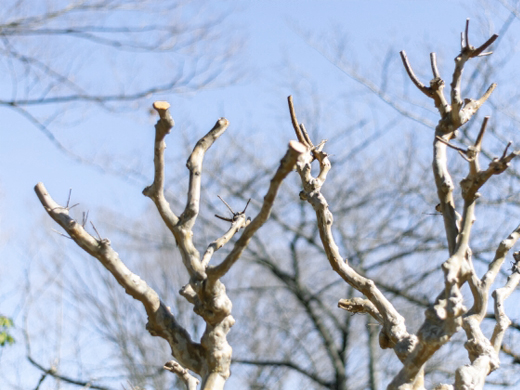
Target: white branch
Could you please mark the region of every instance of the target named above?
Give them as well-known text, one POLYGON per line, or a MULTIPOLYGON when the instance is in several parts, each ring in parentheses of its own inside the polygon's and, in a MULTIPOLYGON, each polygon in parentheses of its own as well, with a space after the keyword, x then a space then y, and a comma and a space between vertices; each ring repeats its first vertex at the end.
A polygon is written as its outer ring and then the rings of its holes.
POLYGON ((261 209, 258 214, 244 230, 240 238, 238 239, 229 255, 217 266, 207 268, 208 277, 213 280, 218 279, 225 275, 231 267, 238 259, 247 246, 251 238, 256 232, 268 219, 277 193, 284 179, 291 171, 295 165, 299 156, 306 151, 305 146, 300 143, 295 141, 291 141, 286 154, 283 158, 277 171, 271 180, 269 189, 264 199, 261 209))
POLYGON ((164 197, 164 151, 166 146, 164 140, 174 123, 168 109, 170 105, 166 102, 155 102, 154 107, 161 117, 156 125, 156 135, 154 153, 155 176, 153 184, 143 190, 143 194, 153 200, 163 220, 175 237, 176 241, 179 246, 183 262, 191 277, 200 281, 206 278, 200 259, 200 254, 194 246, 192 229, 199 211, 202 163, 206 152, 212 145, 227 129, 229 122, 224 118, 220 118, 208 133, 198 141, 188 160, 187 165, 190 172, 190 180, 186 208, 180 217, 175 216, 164 197))
POLYGON ((202 262, 202 268, 206 269, 215 251, 219 250, 223 246, 241 229, 249 225, 250 220, 246 218, 245 214, 241 214, 233 221, 229 230, 221 237, 211 243, 208 247, 203 257, 202 262))
POLYGON ((195 372, 200 372, 202 353, 201 346, 193 342, 186 330, 178 324, 168 308, 160 300, 156 292, 136 274, 132 273, 120 259, 118 253, 113 250, 108 239, 98 240, 87 232, 82 226, 69 216, 68 209, 57 204, 48 193, 43 183, 38 183, 35 187, 35 191, 40 201, 47 212, 67 233, 80 247, 92 256, 98 259, 103 266, 110 272, 129 295, 143 304, 148 316, 147 330, 154 336, 159 336, 167 340, 171 347, 173 356, 184 365, 195 372))
POLYGON ((184 368, 178 363, 172 360, 166 363, 163 368, 175 374, 185 383, 187 390, 197 390, 197 387, 200 381, 196 378, 189 374, 188 370, 184 368))

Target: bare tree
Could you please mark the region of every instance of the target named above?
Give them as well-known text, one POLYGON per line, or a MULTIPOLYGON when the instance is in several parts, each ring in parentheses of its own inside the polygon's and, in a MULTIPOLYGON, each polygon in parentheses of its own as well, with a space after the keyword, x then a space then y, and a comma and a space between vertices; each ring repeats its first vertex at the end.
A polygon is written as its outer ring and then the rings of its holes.
POLYGON ((363 294, 365 298, 348 298, 339 301, 339 306, 352 313, 368 313, 382 326, 378 342, 383 349, 392 348, 404 366, 389 385, 388 389, 424 389, 424 365, 442 345, 447 344, 460 327, 464 329, 467 339, 465 344, 471 364, 462 365, 456 370, 455 385, 442 385, 436 388, 477 389, 483 388, 487 376, 499 366, 499 352, 505 331, 511 322, 504 312, 503 303, 516 287, 520 280, 518 264, 520 253, 516 253, 512 273, 505 286, 494 291, 496 325, 492 336, 488 339, 482 331, 481 324, 485 317, 490 289, 509 251, 520 236, 520 227, 515 229, 500 245, 493 260, 484 276, 479 277, 474 269, 469 241, 472 227, 475 220, 475 204, 480 195, 478 191, 492 175, 500 174, 506 170, 510 163, 520 152, 507 153, 508 144, 501 157, 493 159, 487 169, 480 169, 478 158, 488 118, 484 120, 475 144, 465 149, 453 146, 449 141, 455 138, 457 130, 471 118, 494 90, 497 84, 492 84, 480 99, 461 99, 461 78, 465 63, 472 58, 492 54, 483 52, 499 37, 494 35, 478 48, 469 44, 469 19, 461 41, 461 53, 456 57, 449 103, 444 94, 444 82, 438 72, 435 53, 431 55, 433 78, 428 88, 421 83, 415 75, 404 52, 400 52, 404 65, 412 81, 424 94, 433 99, 441 118, 436 128, 434 142, 433 170, 440 204, 437 209, 443 214, 449 257, 442 265, 444 276, 444 290, 437 297, 434 303, 426 312, 426 318, 416 335, 408 332, 404 318, 384 295, 374 282, 355 271, 341 255, 332 234, 333 215, 321 190, 331 166, 328 156, 323 150, 324 142, 314 146, 304 126, 297 121, 290 97, 289 103, 293 125, 299 141, 305 145, 308 151, 297 165, 303 188, 300 198, 309 202, 315 209, 320 237, 331 266, 348 284, 363 294), (448 168, 446 151, 449 146, 456 149, 469 164, 469 173, 461 182, 463 209, 462 216, 456 210, 453 194, 454 186, 448 168), (474 303, 470 309, 465 308, 461 289, 465 283, 469 283, 474 303), (318 161, 320 169, 317 177, 311 175, 311 162, 318 161))
MULTIPOLYGON (((229 374, 230 348, 225 338, 230 322, 229 306, 221 312, 215 310, 216 289, 221 293, 219 280, 246 247, 248 239, 254 240, 244 254, 248 259, 270 271, 281 285, 263 289, 274 295, 278 286, 290 291, 294 301, 311 321, 319 339, 304 339, 307 328, 300 329, 301 342, 290 346, 280 357, 278 340, 266 344, 264 335, 258 346, 260 354, 276 356, 272 359, 236 359, 237 363, 257 366, 259 381, 251 380, 251 384, 259 385, 266 367, 282 367, 305 376, 315 386, 334 389, 346 389, 349 375, 346 371, 348 346, 354 332, 351 318, 332 315, 320 288, 318 292, 302 284, 302 276, 306 271, 301 258, 326 256, 334 270, 350 287, 344 289, 348 298, 340 301, 340 307, 352 313, 368 313, 382 328, 377 338, 375 324, 368 320, 369 386, 377 389, 381 367, 377 367, 377 340, 383 349, 392 349, 404 366, 391 383, 388 388, 424 388, 425 365, 439 348, 452 340, 461 326, 466 332, 466 347, 471 364, 461 365, 455 374, 455 388, 481 388, 488 374, 498 367, 498 353, 509 321, 503 310, 503 302, 518 283, 517 254, 510 278, 505 287, 494 291, 496 326, 492 337, 486 338, 482 330, 491 286, 511 248, 520 235, 519 227, 501 244, 483 277, 478 277, 473 262, 475 255, 469 247, 469 236, 473 228, 476 202, 480 188, 493 175, 503 173, 517 153, 513 152, 492 160, 488 169, 481 170, 477 162, 487 121, 483 124, 474 144, 467 148, 456 147, 450 143, 459 128, 471 118, 493 90, 494 85, 479 99, 462 101, 460 81, 466 61, 479 55, 494 42, 495 36, 478 48, 469 45, 467 25, 461 51, 456 60, 449 103, 442 92, 444 84, 437 69, 435 55, 431 57, 434 78, 429 88, 424 86, 413 73, 403 52, 403 62, 414 84, 433 101, 441 115, 434 139, 434 172, 439 204, 437 208, 444 221, 446 239, 430 240, 429 236, 411 251, 447 250, 449 258, 443 265, 443 291, 435 297, 421 296, 414 291, 424 292, 428 270, 406 287, 392 285, 385 274, 367 277, 366 272, 375 265, 364 263, 363 256, 370 252, 360 247, 349 248, 348 232, 334 231, 333 217, 322 189, 331 167, 328 154, 323 151, 325 141, 315 146, 304 126, 299 123, 290 100, 291 118, 299 143, 292 146, 301 156, 283 164, 274 176, 286 175, 295 163, 303 188, 299 197, 312 205, 318 222, 308 230, 310 219, 302 212, 295 226, 273 213, 276 223, 293 234, 288 251, 292 264, 292 273, 283 268, 272 254, 277 251, 262 245, 261 239, 251 229, 258 217, 248 224, 244 214, 232 211, 232 227, 225 236, 210 245, 201 260, 191 241, 192 229, 198 213, 198 200, 200 196, 200 168, 194 169, 190 162, 198 158, 197 146, 189 158, 190 186, 187 209, 178 217, 171 213, 163 195, 162 131, 169 115, 161 103, 155 106, 162 118, 156 127, 159 143, 156 147, 156 174, 154 184, 145 190, 145 194, 153 199, 165 223, 176 239, 185 266, 190 276, 190 282, 181 292, 207 324, 200 346, 209 351, 223 351, 207 340, 212 330, 223 330, 220 340, 225 350, 219 363, 225 362, 223 370, 209 374, 211 363, 203 353, 193 361, 188 355, 193 345, 187 342, 185 348, 175 343, 164 332, 159 334, 168 340, 177 363, 168 363, 165 368, 178 374, 190 389, 195 387, 195 381, 185 369, 200 374, 207 389, 215 379, 220 389, 229 374), (457 149, 470 164, 470 172, 461 183, 463 206, 461 216, 456 210, 453 192, 454 188, 448 168, 447 146, 457 149), (421 306, 427 306, 426 319, 415 335, 405 323, 406 314, 386 298, 385 291, 421 306), (228 256, 216 267, 207 266, 213 252, 230 239, 241 227, 245 227, 244 233, 228 256), (323 345, 322 352, 332 364, 333 381, 319 358, 305 350, 307 342, 323 345), (470 310, 464 306, 462 288, 468 282, 474 303, 470 310), (303 240, 316 251, 302 255, 297 246, 303 240), (311 173, 311 163, 319 162, 319 174, 314 177, 311 173), (342 249, 355 256, 348 262, 341 254, 342 249), (197 203, 195 212, 190 206, 190 200, 197 203), (341 240, 337 242, 332 234, 340 234, 341 240)), ((88 235, 80 224, 68 217, 68 209, 59 206, 51 200, 41 184, 36 189, 45 208, 79 245, 99 259, 131 295, 143 302, 149 316, 148 330, 153 330, 173 317, 158 298, 135 274, 124 271, 146 289, 137 291, 112 262, 110 245, 106 240, 88 235)), ((388 214, 375 234, 387 240, 370 249, 374 253, 389 247, 393 243, 418 232, 425 220, 402 229, 392 237, 381 235, 392 221, 392 214, 388 214)), ((375 268, 389 264, 394 260, 407 257, 409 253, 404 250, 389 255, 376 262, 375 268)), ((294 327, 300 318, 277 316, 279 329, 294 327)), ((228 186, 229 191, 236 197, 243 197, 238 187, 228 186)), ((378 199, 367 193, 365 201, 377 206, 378 199)), ((265 215, 266 201, 258 204, 259 216, 265 215)), ((261 307, 250 303, 250 308, 260 311, 254 314, 263 315, 261 307)), ((304 275, 307 280, 316 280, 317 275, 304 275)), ((328 282, 338 287, 337 278, 328 282)), ((249 188, 248 183, 241 183, 241 188, 249 188)), ((240 353, 248 352, 239 344, 240 353)), ((436 388, 454 388, 446 384, 436 388)), ((331 292, 326 282, 324 291, 331 292)), ((254 326, 244 333, 257 330, 254 326)), ((295 206, 288 209, 294 214, 295 206)), ((274 183, 280 183, 280 176, 274 183)))
MULTIPOLYGON (((238 41, 220 28, 221 12, 189 2, 173 0, 159 2, 146 0, 65 0, 46 2, 18 1, 7 0, 0 11, 0 56, 3 87, 0 97, 0 107, 14 111, 26 118, 59 150, 74 160, 93 165, 104 171, 116 173, 118 169, 84 156, 59 127, 76 125, 79 117, 94 112, 97 116, 112 113, 130 112, 154 95, 163 93, 183 93, 228 84, 240 76, 235 68, 232 75, 226 71, 232 68, 230 58, 238 41)), ((141 175, 127 167, 125 174, 142 181, 141 175)))
POLYGON ((161 117, 156 126, 156 134, 154 154, 155 176, 153 184, 145 188, 143 194, 153 200, 165 224, 174 236, 180 251, 183 263, 189 273, 190 281, 179 292, 194 306, 194 311, 205 320, 206 328, 199 343, 193 342, 186 330, 177 322, 170 309, 161 301, 156 292, 138 276, 130 271, 111 247, 109 239, 96 238, 85 231, 84 224, 77 222, 68 215, 69 208, 60 206, 50 197, 42 183, 36 185, 35 190, 42 204, 51 217, 62 226, 72 239, 83 249, 102 263, 116 279, 126 292, 144 305, 148 316, 147 330, 154 336, 159 336, 168 341, 175 359, 166 363, 164 368, 176 374, 185 382, 188 389, 195 389, 199 382, 187 369, 201 376, 203 389, 222 389, 230 374, 231 352, 226 336, 235 321, 231 315, 231 303, 220 280, 238 259, 254 234, 268 219, 277 191, 283 180, 295 165, 297 157, 303 150, 299 143, 293 142, 272 180, 260 211, 253 220, 246 218, 245 211, 233 212, 232 218, 226 220, 231 223, 230 229, 221 237, 210 244, 202 257, 194 245, 192 229, 198 216, 200 204, 202 162, 206 152, 228 127, 228 121, 223 118, 219 119, 213 129, 197 143, 186 164, 191 174, 186 207, 179 216, 173 213, 164 196, 164 139, 174 124, 168 109, 169 103, 157 102, 153 105, 161 117), (209 263, 214 253, 224 245, 243 227, 244 231, 229 254, 218 265, 210 266, 209 263))

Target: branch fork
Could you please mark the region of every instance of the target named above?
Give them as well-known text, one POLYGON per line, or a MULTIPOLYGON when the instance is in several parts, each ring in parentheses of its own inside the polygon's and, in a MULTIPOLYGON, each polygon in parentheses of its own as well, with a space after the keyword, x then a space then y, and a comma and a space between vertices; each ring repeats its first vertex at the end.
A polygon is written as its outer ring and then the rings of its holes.
POLYGON ((437 93, 443 84, 436 68, 435 55, 431 56, 432 68, 434 75, 430 88, 426 88, 415 76, 403 51, 402 53, 403 63, 413 83, 426 95, 433 98, 441 117, 435 131, 433 168, 440 204, 439 210, 443 213, 446 234, 449 250, 449 259, 442 265, 445 279, 445 290, 438 296, 433 309, 427 310, 427 317, 418 334, 420 342, 410 354, 404 367, 399 374, 392 382, 389 388, 397 388, 414 382, 419 371, 415 370, 413 366, 420 366, 443 344, 447 342, 460 326, 466 331, 468 341, 465 345, 472 364, 458 368, 456 374, 455 389, 470 388, 482 388, 486 376, 499 365, 498 352, 501 342, 494 337, 490 340, 485 337, 479 327, 485 315, 490 287, 503 262, 507 252, 517 240, 519 235, 518 228, 500 245, 494 260, 489 266, 489 270, 482 279, 478 278, 472 264, 469 242, 471 229, 475 220, 475 203, 479 196, 478 191, 491 175, 502 173, 520 152, 507 153, 507 147, 501 157, 493 159, 486 170, 480 170, 478 158, 489 117, 485 117, 475 143, 464 149, 455 146, 448 141, 456 137, 456 130, 470 119, 490 96, 497 84, 492 84, 479 100, 461 98, 461 78, 464 66, 469 59, 491 54, 484 51, 497 39, 498 35, 494 35, 477 49, 469 43, 469 18, 461 38, 461 52, 455 59, 455 70, 451 81, 450 105, 439 104, 445 98, 437 93), (464 202, 462 216, 457 213, 453 196, 454 185, 448 170, 446 151, 447 147, 457 150, 469 165, 468 175, 460 183, 464 202), (473 308, 467 310, 463 304, 463 298, 460 289, 466 281, 470 285, 474 300, 473 308))
MULTIPOLYGON (((294 130, 299 140, 306 148, 306 152, 300 157, 296 166, 301 180, 303 189, 300 193, 300 198, 308 202, 315 210, 320 237, 329 262, 333 269, 350 285, 365 295, 366 299, 362 298, 339 300, 339 307, 354 313, 368 313, 382 325, 380 344, 385 348, 393 348, 401 359, 404 355, 403 351, 407 350, 417 343, 417 339, 407 332, 404 319, 377 287, 373 281, 364 277, 356 272, 349 264, 348 260, 342 256, 332 234, 333 216, 328 207, 328 203, 321 190, 331 166, 328 156, 323 150, 323 146, 313 149, 313 144, 307 133, 301 130, 306 128, 297 122, 292 97, 288 97, 288 101, 290 114, 294 130), (313 177, 311 173, 311 164, 316 159, 321 167, 317 177, 313 177)), ((320 145, 324 145, 323 141, 320 145)))
MULTIPOLYGON (((304 126, 298 122, 291 97, 288 98, 290 117, 297 138, 306 148, 307 152, 300 157, 296 167, 301 179, 303 188, 299 197, 311 204, 315 211, 321 240, 331 266, 345 281, 366 297, 340 300, 338 306, 352 313, 368 313, 381 324, 380 345, 384 348, 392 348, 403 363, 403 368, 390 384, 388 389, 423 389, 424 363, 462 327, 466 332, 468 338, 467 347, 471 364, 457 370, 455 388, 478 388, 488 373, 498 367, 498 354, 501 330, 496 331, 498 335, 489 340, 484 337, 479 325, 485 315, 487 293, 507 251, 518 238, 517 230, 500 246, 500 250, 488 273, 481 279, 477 278, 472 262, 472 252, 469 244, 471 229, 475 219, 474 211, 479 189, 491 175, 501 173, 520 152, 507 153, 507 148, 500 158, 494 159, 486 170, 480 170, 478 159, 482 146, 482 141, 489 118, 485 118, 474 145, 464 148, 457 147, 449 142, 456 137, 456 130, 469 120, 489 97, 497 84, 492 84, 480 99, 462 99, 460 91, 462 71, 467 60, 491 54, 485 51, 499 36, 494 35, 478 48, 469 44, 469 19, 462 37, 460 54, 455 58, 455 68, 452 78, 449 104, 443 92, 445 84, 439 74, 435 52, 430 55, 433 78, 427 87, 416 76, 403 50, 401 56, 405 68, 411 80, 422 93, 433 99, 440 116, 435 132, 433 167, 435 181, 440 202, 438 209, 443 216, 450 257, 443 265, 445 285, 432 307, 426 311, 426 319, 416 335, 408 334, 403 319, 372 281, 356 273, 341 256, 332 234, 333 216, 321 191, 331 165, 323 148, 315 148, 304 126), (469 173, 461 183, 464 205, 461 216, 456 210, 453 192, 455 187, 447 166, 447 147, 457 150, 469 162, 469 173), (474 296, 474 304, 471 309, 465 308, 461 288, 468 281, 474 296), (310 166, 314 160, 319 160, 320 171, 317 177, 313 177, 310 166)), ((501 329, 508 326, 501 313, 501 329)), ((515 283, 517 273, 513 272, 511 285, 515 283)), ((494 295, 499 302, 500 293, 496 292, 494 295)), ((501 307, 497 302, 497 314, 501 307)))
POLYGON ((200 204, 202 167, 205 153, 226 130, 229 124, 226 118, 220 118, 209 132, 197 142, 186 164, 189 171, 189 186, 185 208, 179 216, 173 212, 164 194, 164 151, 166 147, 165 138, 174 126, 174 122, 169 111, 170 103, 158 101, 152 105, 160 117, 155 127, 154 162, 154 179, 152 184, 143 190, 143 194, 154 202, 161 217, 175 239, 185 266, 190 276, 190 282, 179 291, 194 307, 194 311, 202 317, 207 325, 199 343, 194 342, 186 330, 179 325, 169 309, 160 299, 156 292, 137 275, 130 271, 111 247, 110 240, 101 238, 96 228, 97 239, 84 230, 86 216, 80 225, 68 215, 70 196, 66 207, 62 207, 52 200, 41 182, 34 188, 46 211, 70 236, 80 247, 99 260, 112 274, 127 293, 142 303, 148 315, 147 329, 151 335, 164 338, 170 345, 175 360, 165 364, 164 368, 178 375, 189 390, 196 390, 199 381, 188 372, 192 371, 202 377, 202 390, 222 390, 230 372, 232 350, 227 341, 227 335, 235 321, 231 314, 232 305, 221 279, 238 259, 254 235, 268 219, 278 190, 302 153, 306 152, 306 148, 298 142, 291 142, 271 182, 260 211, 254 219, 246 218, 247 203, 243 211, 236 212, 221 198, 232 213, 232 218, 218 217, 231 223, 230 230, 209 245, 202 258, 193 243, 193 228, 199 212, 200 204), (242 228, 243 232, 231 251, 219 264, 210 267, 209 262, 215 252, 230 241, 242 228))

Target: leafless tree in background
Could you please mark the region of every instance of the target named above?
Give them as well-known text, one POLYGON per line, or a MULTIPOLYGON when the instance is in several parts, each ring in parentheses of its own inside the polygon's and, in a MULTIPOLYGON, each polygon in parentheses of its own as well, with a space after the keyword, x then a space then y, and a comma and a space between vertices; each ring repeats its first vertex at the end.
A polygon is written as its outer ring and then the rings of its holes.
MULTIPOLYGON (((446 240, 440 239, 431 225, 432 218, 423 217, 408 219, 412 215, 422 214, 413 203, 406 207, 406 200, 422 196, 433 201, 421 180, 416 183, 412 177, 423 172, 412 165, 416 156, 411 156, 394 179, 405 201, 400 200, 395 192, 365 187, 364 166, 354 168, 347 157, 343 161, 349 177, 336 192, 322 188, 330 169, 329 156, 323 150, 324 142, 315 146, 304 127, 298 123, 291 103, 291 115, 298 140, 307 150, 298 161, 297 167, 303 187, 300 197, 311 203, 318 219, 317 225, 304 206, 295 207, 289 196, 281 209, 273 212, 275 227, 267 243, 257 234, 243 256, 257 266, 232 281, 236 292, 242 289, 245 296, 239 306, 245 312, 250 311, 248 326, 237 341, 238 364, 257 366, 249 381, 251 388, 284 388, 293 372, 306 378, 308 387, 336 389, 378 387, 382 377, 393 376, 395 367, 386 371, 378 362, 376 345, 393 350, 404 366, 391 383, 390 388, 423 388, 425 375, 429 369, 425 364, 441 346, 456 338, 456 331, 461 325, 467 334, 466 347, 471 364, 462 366, 459 354, 454 361, 460 366, 455 375, 455 388, 481 388, 488 374, 497 368, 499 351, 508 321, 502 307, 503 301, 518 282, 516 259, 506 286, 494 293, 496 304, 494 317, 499 318, 492 337, 486 338, 482 332, 491 285, 519 233, 517 229, 501 244, 483 277, 477 277, 479 266, 472 259, 489 251, 488 247, 470 250, 469 234, 473 229, 475 203, 481 186, 493 175, 504 172, 516 153, 506 153, 491 161, 489 168, 481 170, 477 161, 487 120, 482 127, 474 143, 467 148, 455 147, 450 143, 459 127, 469 120, 491 93, 493 87, 477 101, 462 101, 460 79, 466 61, 481 54, 496 37, 477 48, 470 46, 466 27, 461 53, 457 58, 449 102, 444 96, 434 54, 431 61, 434 78, 430 87, 424 86, 413 73, 403 52, 403 61, 410 76, 419 89, 434 100, 441 117, 434 141, 434 169, 439 205, 436 212, 444 222, 446 240), (448 172, 447 145, 457 149, 469 163, 470 172, 462 182, 463 215, 456 213, 451 176, 448 172), (433 259, 443 251, 449 252, 449 259, 443 263, 444 279, 431 278, 439 269, 438 264, 429 264, 421 273, 416 262, 433 259), (347 298, 340 301, 340 306, 352 313, 368 313, 375 321, 334 313, 328 299, 337 299, 338 290, 347 298), (417 306, 427 306, 426 319, 415 335, 405 323, 414 312, 417 321, 417 306), (355 347, 366 342, 368 363, 365 369, 356 365, 355 347), (336 271, 351 287, 345 287, 321 262, 325 254, 336 271), (473 301, 471 310, 463 306, 463 287, 467 281, 473 301), (334 226, 326 199, 340 205, 333 213, 339 216, 334 226), (320 168, 317 176, 310 175, 312 161, 318 161, 320 168), (357 340, 361 327, 367 327, 366 340, 357 340), (440 282, 442 293, 432 295, 431 287, 440 282), (268 270, 266 280, 259 280, 257 269, 268 270), (383 291, 400 298, 391 303, 385 298, 383 291), (355 218, 358 226, 354 228, 343 221, 355 218), (374 228, 370 235, 359 234, 363 228, 374 228), (262 300, 262 293, 270 295, 271 301, 262 300), (362 379, 356 378, 356 372, 365 372, 362 379), (349 261, 345 261, 340 251, 348 254, 349 261), (415 304, 405 308, 400 302, 415 304)), ((249 182, 231 181, 223 188, 239 199, 265 176, 265 169, 260 169, 249 182)), ((192 285, 199 281, 195 264, 187 264, 192 285)), ((65 209, 47 204, 47 211, 64 213, 65 209)), ((90 238, 96 245, 103 246, 103 240, 90 238)), ((384 160, 374 156, 373 163, 384 164, 384 160)), ((181 254, 186 251, 180 239, 181 254)))
MULTIPOLYGON (((0 12, 0 63, 4 88, 0 94, 0 107, 14 110, 34 124, 56 148, 76 161, 95 165, 98 169, 119 174, 115 168, 82 156, 65 136, 56 134, 55 127, 73 125, 84 118, 86 112, 117 112, 135 110, 141 107, 141 103, 158 93, 180 93, 224 85, 239 77, 239 71, 227 72, 232 66, 230 58, 238 41, 220 28, 221 13, 203 6, 180 0, 157 1, 153 0, 81 0, 45 1, 10 0, 3 3, 0 12)), ((143 180, 141 174, 128 168, 124 175, 143 180)))

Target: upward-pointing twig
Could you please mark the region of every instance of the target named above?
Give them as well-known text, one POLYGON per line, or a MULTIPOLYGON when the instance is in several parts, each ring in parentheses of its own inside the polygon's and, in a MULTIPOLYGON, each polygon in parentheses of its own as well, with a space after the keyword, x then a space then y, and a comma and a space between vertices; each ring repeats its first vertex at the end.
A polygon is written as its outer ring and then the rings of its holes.
POLYGON ((235 213, 228 203, 219 195, 216 196, 227 206, 227 207, 232 214, 236 214, 235 213))

